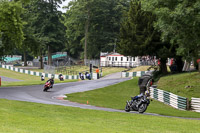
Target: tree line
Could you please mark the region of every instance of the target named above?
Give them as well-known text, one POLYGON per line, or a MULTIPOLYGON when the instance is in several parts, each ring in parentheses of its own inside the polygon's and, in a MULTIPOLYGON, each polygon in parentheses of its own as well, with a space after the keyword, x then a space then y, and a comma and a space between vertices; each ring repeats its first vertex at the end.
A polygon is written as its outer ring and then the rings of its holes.
POLYGON ((76 58, 85 59, 99 58, 100 52, 112 52, 116 46, 117 48, 117 52, 129 56, 141 56, 146 55, 155 56, 160 60, 161 64, 160 68, 163 73, 167 72, 166 62, 167 58, 175 58, 178 66, 178 70, 181 71, 183 66, 183 60, 187 60, 189 63, 192 59, 196 60, 199 56, 199 32, 198 28, 200 24, 199 15, 200 2, 196 0, 173 1, 159 0, 77 0, 73 0, 65 7, 67 10, 65 14, 57 10, 62 0, 11 0, 0 0, 0 56, 12 54, 16 51, 19 53, 23 53, 25 62, 27 55, 36 56, 40 56, 42 61, 42 56, 48 54, 48 63, 52 64, 51 53, 58 51, 67 51, 69 55, 76 58))
POLYGON ((42 56, 48 54, 48 64, 51 64, 52 62, 51 56, 53 52, 60 51, 67 51, 69 55, 76 58, 85 59, 99 58, 100 51, 113 51, 114 45, 115 45, 119 34, 120 24, 122 17, 124 11, 127 10, 129 5, 127 0, 73 0, 66 6, 67 12, 65 13, 58 11, 59 4, 62 3, 62 0, 15 0, 11 1, 7 0, 0 0, 0 18, 1 16, 0 23, 1 42, 0 44, 1 56, 10 54, 14 54, 17 50, 17 53, 23 53, 24 60, 26 66, 26 58, 28 55, 35 56, 40 56, 42 62, 42 56))
POLYGON ((200 11, 200 1, 196 0, 180 0, 182 1, 166 0, 131 0, 129 10, 126 17, 121 25, 120 32, 120 41, 118 46, 118 50, 125 55, 139 56, 145 55, 149 55, 156 56, 160 60, 161 64, 160 68, 163 74, 167 72, 166 62, 167 58, 175 58, 177 66, 178 71, 181 72, 183 67, 183 59, 190 63, 193 59, 196 65, 196 59, 198 59, 200 54, 199 51, 199 33, 200 33, 198 29, 200 25, 200 19, 199 15, 200 11))

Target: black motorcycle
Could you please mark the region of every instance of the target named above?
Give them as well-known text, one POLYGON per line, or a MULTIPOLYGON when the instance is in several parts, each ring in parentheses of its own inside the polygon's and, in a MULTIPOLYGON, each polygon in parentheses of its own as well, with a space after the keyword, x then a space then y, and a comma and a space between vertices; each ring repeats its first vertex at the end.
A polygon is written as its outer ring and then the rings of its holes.
POLYGON ((64 81, 63 75, 61 73, 59 76, 60 81, 64 81))
POLYGON ((145 112, 147 108, 150 103, 150 89, 149 89, 151 85, 152 87, 153 81, 152 73, 150 72, 143 75, 143 76, 139 78, 138 84, 140 89, 140 95, 134 96, 136 97, 131 97, 131 101, 127 101, 127 103, 125 109, 126 112, 133 111, 139 111, 137 112, 141 113, 145 112))
POLYGON ((91 79, 91 74, 87 72, 85 74, 86 79, 92 80, 91 79))
POLYGON ((131 101, 127 101, 127 103, 125 109, 126 112, 133 111, 139 111, 137 112, 141 113, 145 112, 147 108, 150 103, 150 101, 148 97, 146 95, 140 94, 140 95, 133 97, 131 97, 131 101))

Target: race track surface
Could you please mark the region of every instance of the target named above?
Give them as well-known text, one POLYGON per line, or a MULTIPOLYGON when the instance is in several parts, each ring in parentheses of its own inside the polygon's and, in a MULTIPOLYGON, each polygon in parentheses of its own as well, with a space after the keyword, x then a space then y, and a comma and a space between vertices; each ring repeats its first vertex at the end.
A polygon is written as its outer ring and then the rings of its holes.
MULTIPOLYGON (((55 84, 53 89, 51 89, 47 92, 43 92, 43 85, 26 86, 12 87, 0 87, 0 98, 3 99, 32 102, 37 103, 49 104, 65 106, 78 107, 84 109, 90 109, 107 111, 114 112, 120 112, 127 113, 123 110, 114 109, 108 108, 98 107, 89 105, 72 102, 65 100, 63 100, 64 94, 76 93, 77 92, 82 92, 96 89, 101 88, 115 84, 128 80, 130 80, 130 78, 117 78, 113 79, 105 78, 106 79, 92 80, 87 80, 76 82, 65 83, 55 84)), ((149 115, 167 117, 172 117, 170 116, 164 116, 156 114, 148 113, 144 113, 142 114, 149 115)), ((199 118, 188 118, 176 117, 176 118, 200 120, 199 118)), ((140 114, 137 112, 132 111, 131 113, 133 113, 140 114)))
POLYGON ((0 98, 3 99, 15 100, 22 101, 33 102, 37 103, 50 104, 59 105, 76 107, 94 109, 99 107, 95 107, 87 105, 86 105, 70 102, 66 100, 59 100, 59 98, 64 96, 64 94, 76 93, 77 92, 82 92, 96 89, 101 88, 122 82, 130 79, 128 78, 119 78, 117 79, 108 79, 90 80, 86 80, 77 82, 73 82, 56 84, 54 85, 53 89, 48 90, 48 92, 43 92, 43 85, 26 86, 10 87, 0 87, 0 98))

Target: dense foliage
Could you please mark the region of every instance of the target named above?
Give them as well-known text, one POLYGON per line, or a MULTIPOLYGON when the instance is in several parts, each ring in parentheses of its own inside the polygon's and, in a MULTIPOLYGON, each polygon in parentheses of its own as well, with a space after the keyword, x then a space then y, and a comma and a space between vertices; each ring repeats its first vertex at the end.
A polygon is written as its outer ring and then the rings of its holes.
MULTIPOLYGON (((128 56, 139 56, 148 55, 155 56, 161 60, 164 65, 167 58, 172 57, 181 63, 183 58, 189 60, 199 57, 199 38, 200 32, 197 30, 200 25, 199 17, 200 7, 200 2, 196 0, 186 0, 182 1, 164 0, 109 0, 72 0, 66 6, 67 12, 63 13, 57 10, 62 0, 12 0, 0 0, 0 56, 14 53, 15 49, 26 57, 26 54, 34 56, 40 56, 48 54, 49 64, 51 64, 51 56, 52 52, 65 51, 72 56, 76 58, 86 59, 87 58, 99 58, 99 52, 112 52, 117 47, 118 52, 128 56)), ((164 73, 167 68, 163 65, 164 73)))
POLYGON ((155 25, 156 29, 162 32, 162 39, 163 41, 168 40, 173 45, 174 45, 178 44, 177 53, 179 55, 181 55, 188 59, 188 56, 197 56, 198 54, 200 45, 199 44, 199 39, 200 33, 198 29, 200 25, 199 12, 200 14, 200 1, 196 0, 182 0, 178 1, 168 0, 169 1, 163 0, 153 0, 149 1, 147 0, 143 0, 144 10, 147 10, 153 12, 157 17, 158 18, 154 25, 155 25))
POLYGON ((151 13, 151 12, 142 10, 142 4, 140 0, 132 0, 130 4, 130 8, 127 14, 127 16, 123 21, 121 25, 120 34, 120 41, 118 45, 118 51, 123 54, 129 56, 144 56, 142 55, 156 56, 161 62, 161 67, 160 67, 162 72, 165 73, 167 72, 166 64, 166 60, 168 57, 172 57, 174 55, 171 48, 170 44, 167 42, 162 42, 160 38, 161 34, 153 27, 153 24, 156 20, 156 16, 151 13))
POLYGON ((65 17, 66 34, 67 40, 67 49, 70 53, 71 55, 76 56, 76 57, 81 56, 85 58, 99 58, 99 54, 101 51, 106 52, 104 51, 109 51, 109 52, 113 51, 115 43, 116 43, 118 36, 120 27, 120 23, 124 10, 126 10, 128 6, 128 1, 122 0, 87 0, 89 1, 81 0, 77 0, 75 1, 71 1, 67 8, 68 8, 65 17))
POLYGON ((12 52, 13 48, 18 48, 21 46, 24 39, 23 35, 23 22, 20 16, 23 12, 23 10, 21 2, 15 2, 11 1, 11 2, 5 0, 1 0, 0 3, 0 56, 7 55, 5 54, 9 54, 12 52))

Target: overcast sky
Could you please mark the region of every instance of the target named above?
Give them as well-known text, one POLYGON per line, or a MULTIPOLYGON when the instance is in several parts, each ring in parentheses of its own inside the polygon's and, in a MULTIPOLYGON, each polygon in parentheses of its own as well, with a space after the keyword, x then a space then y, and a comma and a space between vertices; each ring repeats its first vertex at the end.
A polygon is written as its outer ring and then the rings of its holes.
POLYGON ((67 6, 69 1, 72 1, 70 0, 65 0, 65 2, 63 2, 60 6, 62 7, 59 9, 57 9, 63 12, 67 11, 66 10, 61 8, 64 6, 67 6))

